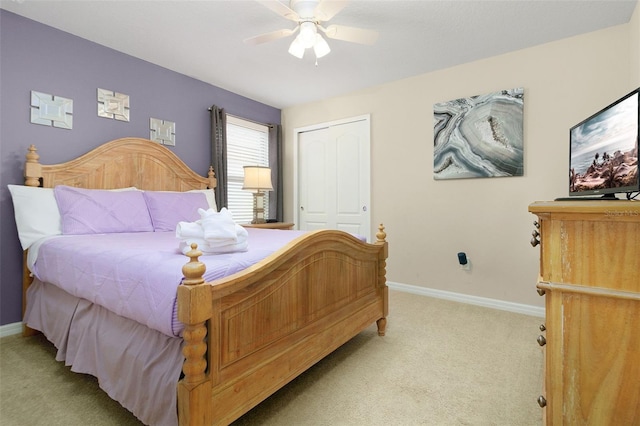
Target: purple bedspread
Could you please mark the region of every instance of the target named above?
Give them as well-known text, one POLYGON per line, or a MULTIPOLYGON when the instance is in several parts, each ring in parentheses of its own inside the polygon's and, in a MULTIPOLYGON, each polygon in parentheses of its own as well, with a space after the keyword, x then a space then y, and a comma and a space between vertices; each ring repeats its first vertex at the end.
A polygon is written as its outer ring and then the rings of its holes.
MULTIPOLYGON (((73 295, 100 305, 117 314, 136 321, 170 336, 179 336, 184 326, 176 319, 176 302, 177 288, 183 277, 181 268, 189 259, 178 250, 179 242, 174 232, 137 233, 78 235, 68 235, 51 238, 43 242, 38 248, 37 257, 32 272, 41 281, 52 283, 73 295)), ((236 273, 261 260, 304 233, 304 231, 287 231, 249 228, 249 250, 245 252, 201 256, 200 260, 206 264, 205 281, 211 281, 236 273)))

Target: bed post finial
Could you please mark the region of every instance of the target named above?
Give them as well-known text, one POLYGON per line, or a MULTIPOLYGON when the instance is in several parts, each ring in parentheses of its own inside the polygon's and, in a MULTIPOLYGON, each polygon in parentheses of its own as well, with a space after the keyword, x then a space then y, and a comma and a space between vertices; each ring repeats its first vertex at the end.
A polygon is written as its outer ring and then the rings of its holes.
POLYGON ((191 246, 191 250, 186 253, 186 254, 191 260, 182 267, 182 271, 185 278, 183 279, 182 283, 186 285, 193 285, 200 284, 204 282, 203 276, 206 270, 206 266, 201 262, 199 261, 198 257, 202 255, 201 251, 197 249, 197 244, 192 242, 191 246))
POLYGON ((24 171, 25 183, 26 186, 36 187, 40 186, 40 179, 42 176, 42 167, 39 161, 39 156, 36 148, 33 144, 28 148, 28 152, 26 155, 26 159, 24 171))
POLYGON ((381 223, 378 228, 378 232, 376 234, 377 242, 385 242, 386 240, 386 234, 384 230, 385 228, 382 223, 381 223))
POLYGON ((217 187, 217 180, 215 176, 215 173, 212 165, 209 168, 208 175, 209 185, 209 189, 213 189, 217 187))

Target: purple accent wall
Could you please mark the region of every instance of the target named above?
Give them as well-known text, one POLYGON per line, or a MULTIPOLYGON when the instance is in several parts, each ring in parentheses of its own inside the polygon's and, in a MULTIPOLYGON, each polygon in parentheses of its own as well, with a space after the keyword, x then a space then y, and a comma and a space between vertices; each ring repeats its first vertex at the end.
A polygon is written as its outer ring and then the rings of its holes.
POLYGON ((282 113, 279 109, 257 102, 222 89, 28 19, 4 10, 0 10, 0 259, 0 326, 21 321, 21 304, 22 250, 19 243, 10 196, 7 184, 23 184, 23 163, 29 144, 35 144, 43 163, 51 164, 66 161, 90 150, 109 140, 129 136, 149 138, 149 117, 176 122, 176 146, 170 148, 195 171, 205 175, 210 164, 209 129, 209 107, 214 104, 226 109, 228 113, 263 123, 280 123, 282 113), (30 124, 30 94, 32 90, 73 99, 73 130, 30 124), (97 116, 97 91, 98 87, 129 95, 131 106, 129 123, 97 116))

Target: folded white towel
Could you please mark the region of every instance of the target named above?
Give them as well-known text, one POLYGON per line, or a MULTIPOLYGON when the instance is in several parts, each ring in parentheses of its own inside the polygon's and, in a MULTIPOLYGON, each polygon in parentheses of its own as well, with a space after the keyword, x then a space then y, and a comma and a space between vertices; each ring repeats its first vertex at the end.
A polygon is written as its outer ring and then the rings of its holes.
POLYGON ((248 241, 241 242, 227 245, 223 246, 213 247, 208 246, 202 239, 203 244, 198 244, 197 238, 192 240, 181 241, 179 247, 181 252, 186 255, 191 249, 191 243, 195 242, 198 246, 197 249, 201 251, 205 255, 220 254, 227 253, 240 252, 244 252, 248 250, 248 241))
POLYGON ((180 239, 189 238, 199 238, 204 239, 204 230, 201 225, 199 221, 195 222, 179 222, 176 227, 176 237, 180 239))
POLYGON ((218 212, 212 209, 205 210, 201 208, 197 210, 201 217, 200 222, 204 231, 204 239, 210 243, 218 243, 223 242, 227 244, 231 242, 237 242, 237 237, 236 224, 233 220, 231 213, 224 207, 218 212))
POLYGON ((180 251, 185 255, 191 248, 191 244, 196 243, 203 255, 247 251, 248 249, 248 233, 246 229, 233 221, 231 213, 224 207, 220 212, 210 209, 206 210, 202 209, 198 209, 201 219, 195 222, 179 222, 176 228, 176 237, 181 240, 179 246, 180 251))
POLYGON ((238 225, 236 225, 237 242, 212 242, 202 238, 194 237, 182 239, 179 245, 180 250, 184 254, 191 250, 191 244, 195 242, 198 246, 198 248, 204 255, 211 254, 216 254, 248 251, 248 233, 246 229, 238 225))

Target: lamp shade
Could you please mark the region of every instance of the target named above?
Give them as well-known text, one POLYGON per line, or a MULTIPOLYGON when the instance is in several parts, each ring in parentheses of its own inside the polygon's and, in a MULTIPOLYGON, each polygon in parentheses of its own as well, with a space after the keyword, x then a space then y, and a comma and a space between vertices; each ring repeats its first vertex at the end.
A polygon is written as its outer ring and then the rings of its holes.
POLYGON ((271 170, 269 167, 259 166, 244 166, 244 175, 243 190, 264 191, 269 191, 273 190, 271 178, 271 170))
POLYGON ((303 58, 306 49, 303 42, 300 39, 300 35, 298 35, 292 42, 289 48, 288 52, 292 55, 300 59, 303 58))
POLYGON ((314 47, 314 51, 317 59, 323 57, 328 54, 331 50, 328 44, 324 38, 319 34, 316 34, 316 41, 314 47))

